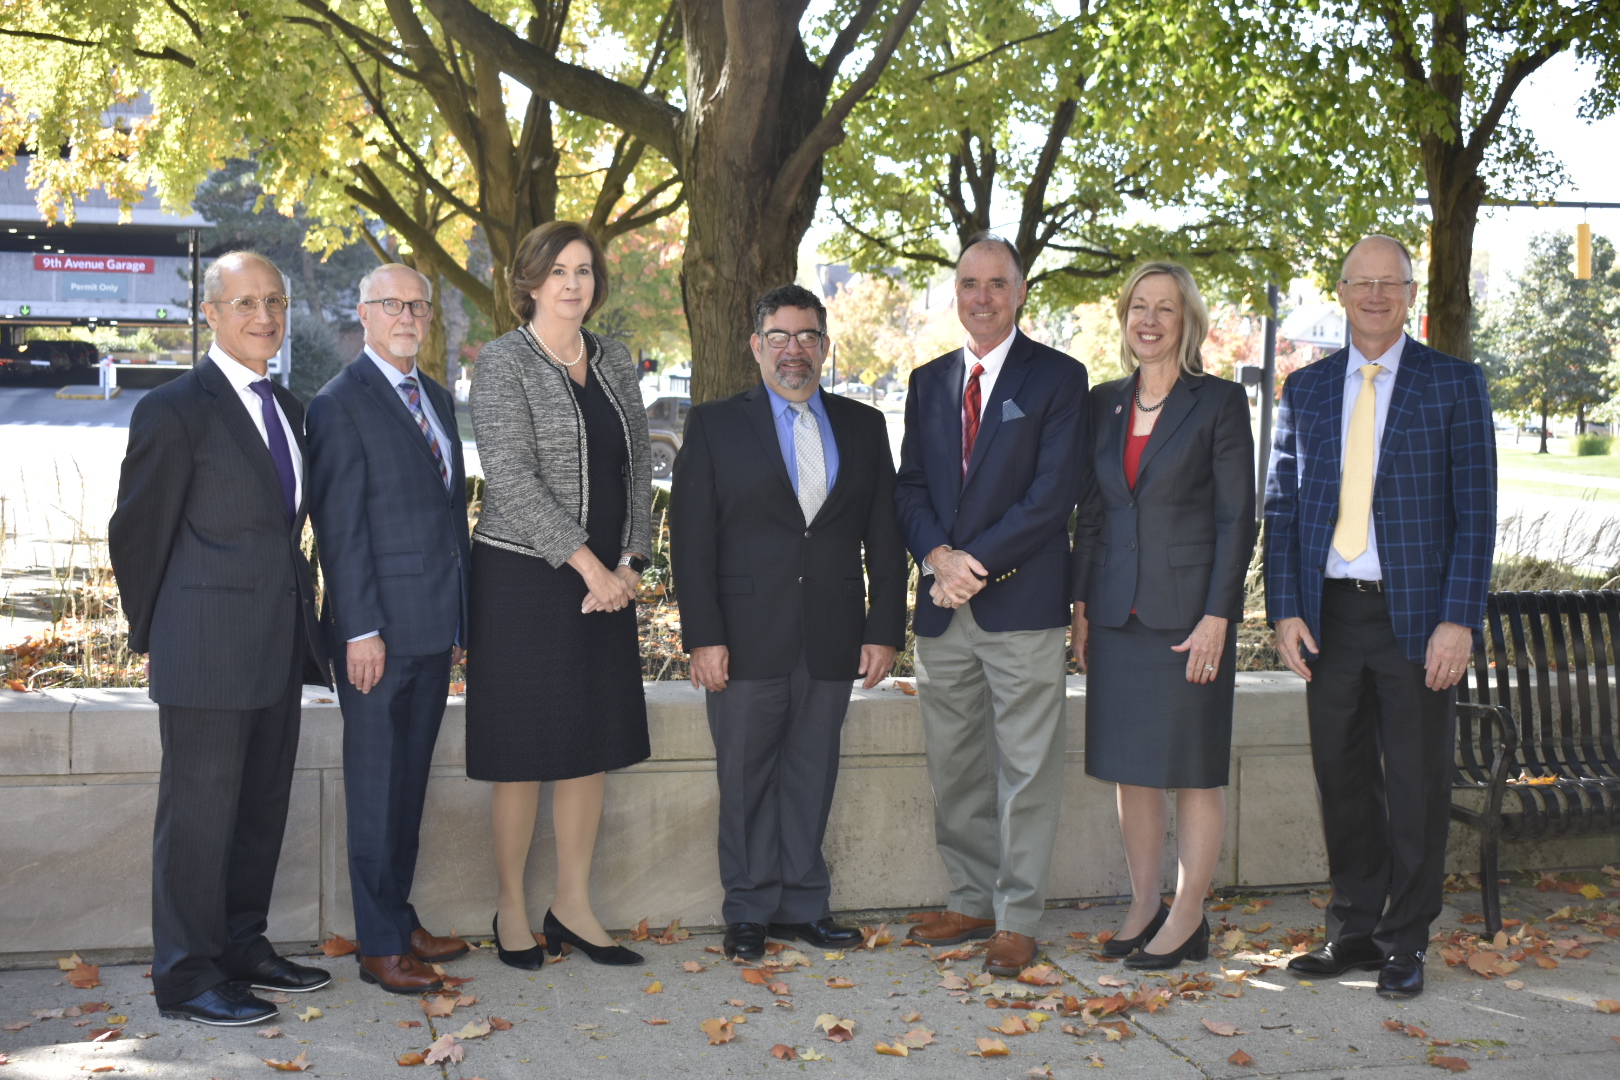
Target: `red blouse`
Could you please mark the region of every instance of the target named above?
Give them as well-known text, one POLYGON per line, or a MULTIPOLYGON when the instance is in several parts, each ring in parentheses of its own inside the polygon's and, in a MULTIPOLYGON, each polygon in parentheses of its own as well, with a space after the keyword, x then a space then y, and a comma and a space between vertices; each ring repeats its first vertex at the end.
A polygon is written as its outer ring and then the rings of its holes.
POLYGON ((1125 477, 1129 486, 1134 493, 1141 457, 1151 437, 1151 429, 1146 433, 1139 435, 1128 432, 1126 442, 1123 461, 1125 477))

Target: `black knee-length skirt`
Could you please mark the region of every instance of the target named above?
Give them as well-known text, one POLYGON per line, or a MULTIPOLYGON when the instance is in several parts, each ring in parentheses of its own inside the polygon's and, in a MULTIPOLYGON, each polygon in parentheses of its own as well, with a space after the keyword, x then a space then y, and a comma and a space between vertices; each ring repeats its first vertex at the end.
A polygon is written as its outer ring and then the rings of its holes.
POLYGON ((571 567, 553 568, 543 559, 476 542, 473 546, 467 668, 466 743, 467 776, 474 779, 503 782, 561 780, 622 768, 648 758, 650 750, 635 609, 581 614, 580 607, 588 591, 581 576, 571 567))
POLYGON ((1191 629, 1164 631, 1147 628, 1133 614, 1122 628, 1090 626, 1086 699, 1085 772, 1104 781, 1156 788, 1210 788, 1228 785, 1235 677, 1236 625, 1230 625, 1215 680, 1202 685, 1186 681, 1186 655, 1170 649, 1186 639, 1191 629))

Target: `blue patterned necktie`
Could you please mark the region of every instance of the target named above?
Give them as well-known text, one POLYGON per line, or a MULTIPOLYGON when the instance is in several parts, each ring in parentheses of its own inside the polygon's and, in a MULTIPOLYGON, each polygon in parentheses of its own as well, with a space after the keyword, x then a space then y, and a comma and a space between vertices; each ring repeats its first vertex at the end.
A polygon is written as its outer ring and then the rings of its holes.
POLYGON ((430 450, 439 470, 441 481, 448 490, 450 483, 450 473, 443 453, 422 406, 418 385, 414 377, 406 377, 397 384, 399 389, 404 395, 409 409, 415 419, 428 443, 430 450))

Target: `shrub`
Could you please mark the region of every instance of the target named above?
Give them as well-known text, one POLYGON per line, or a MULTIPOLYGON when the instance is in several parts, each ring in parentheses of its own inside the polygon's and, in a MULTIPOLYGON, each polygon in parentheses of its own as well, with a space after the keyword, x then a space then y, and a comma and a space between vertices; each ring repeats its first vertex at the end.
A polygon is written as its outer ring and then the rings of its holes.
POLYGON ((336 333, 329 324, 306 317, 293 319, 291 329, 291 373, 289 387, 296 396, 307 405, 321 388, 341 371, 344 365, 344 359, 340 352, 336 333))
POLYGON ((1612 437, 1592 434, 1585 434, 1574 437, 1574 451, 1576 456, 1596 456, 1609 455, 1611 451, 1612 437))

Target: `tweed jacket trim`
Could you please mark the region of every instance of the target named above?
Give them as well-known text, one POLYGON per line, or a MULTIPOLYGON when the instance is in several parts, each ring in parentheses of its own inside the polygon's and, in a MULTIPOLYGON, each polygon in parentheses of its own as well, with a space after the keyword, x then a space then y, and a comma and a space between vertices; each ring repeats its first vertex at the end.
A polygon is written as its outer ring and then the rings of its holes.
MULTIPOLYGON (((571 389, 566 368, 547 357, 526 325, 486 345, 475 362, 469 408, 487 486, 474 541, 543 559, 558 568, 588 539, 585 522, 589 499, 588 450, 583 416, 571 389)), ((618 413, 624 433, 629 464, 625 477, 626 521, 620 549, 648 556, 651 551, 651 461, 645 414, 633 362, 625 345, 583 330, 588 363, 618 413)))

